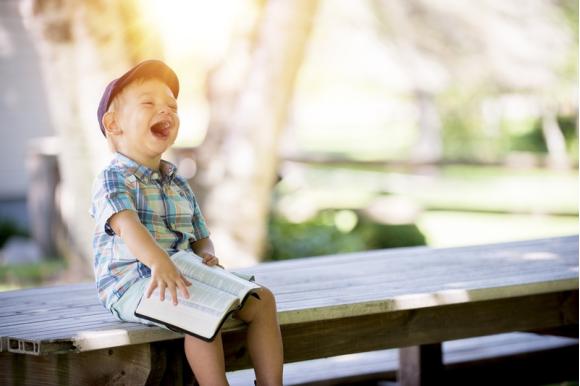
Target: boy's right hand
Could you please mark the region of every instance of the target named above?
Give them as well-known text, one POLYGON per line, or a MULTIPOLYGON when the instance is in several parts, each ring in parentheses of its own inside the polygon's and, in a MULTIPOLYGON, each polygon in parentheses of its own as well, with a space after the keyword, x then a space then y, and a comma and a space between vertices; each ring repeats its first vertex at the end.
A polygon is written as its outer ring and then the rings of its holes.
POLYGON ((165 300, 165 289, 169 290, 174 305, 178 305, 177 296, 177 291, 180 290, 184 298, 189 298, 189 293, 188 288, 191 284, 179 271, 173 262, 167 257, 157 259, 150 267, 152 272, 150 284, 146 292, 146 297, 149 298, 156 288, 159 288, 161 301, 165 300))

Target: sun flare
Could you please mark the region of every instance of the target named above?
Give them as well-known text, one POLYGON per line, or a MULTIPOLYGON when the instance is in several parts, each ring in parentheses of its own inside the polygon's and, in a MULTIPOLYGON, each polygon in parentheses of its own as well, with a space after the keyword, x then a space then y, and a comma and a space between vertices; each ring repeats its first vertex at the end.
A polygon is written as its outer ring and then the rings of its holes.
POLYGON ((156 26, 162 36, 162 39, 166 53, 169 57, 182 56, 194 52, 199 56, 212 56, 219 55, 226 47, 230 37, 233 19, 238 11, 237 7, 244 2, 235 2, 231 0, 201 1, 175 0, 143 0, 145 16, 150 23, 156 26))

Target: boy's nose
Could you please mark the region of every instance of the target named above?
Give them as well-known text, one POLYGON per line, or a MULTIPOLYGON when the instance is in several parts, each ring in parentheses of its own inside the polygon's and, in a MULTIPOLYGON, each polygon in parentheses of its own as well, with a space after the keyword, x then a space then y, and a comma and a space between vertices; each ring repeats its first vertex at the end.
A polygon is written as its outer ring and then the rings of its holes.
POLYGON ((171 110, 168 106, 162 106, 159 111, 160 114, 170 114, 171 110))

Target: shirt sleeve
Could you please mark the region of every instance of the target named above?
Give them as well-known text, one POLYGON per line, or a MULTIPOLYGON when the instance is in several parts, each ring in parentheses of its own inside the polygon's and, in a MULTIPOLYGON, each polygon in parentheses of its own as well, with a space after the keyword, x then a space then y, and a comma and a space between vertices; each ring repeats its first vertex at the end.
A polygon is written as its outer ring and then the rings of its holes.
MULTIPOLYGON (((113 170, 104 170, 96 179, 93 186, 93 193, 90 214, 95 220, 97 227, 103 230, 110 235, 112 231, 108 225, 108 220, 115 214, 124 210, 131 210, 136 212, 136 208, 134 203, 134 199, 129 188, 127 186, 127 182, 125 176, 118 172, 113 170)), ((130 178, 135 176, 128 176, 130 178)))

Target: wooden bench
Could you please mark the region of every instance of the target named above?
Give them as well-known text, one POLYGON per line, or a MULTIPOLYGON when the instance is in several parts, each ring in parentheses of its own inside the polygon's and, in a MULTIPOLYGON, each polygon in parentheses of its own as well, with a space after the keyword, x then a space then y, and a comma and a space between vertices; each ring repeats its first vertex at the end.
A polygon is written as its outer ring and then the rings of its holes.
MULTIPOLYGON (((578 331, 578 236, 566 237, 447 249, 433 249, 425 247, 395 249, 267 263, 245 270, 256 274, 257 281, 271 288, 277 297, 287 363, 399 347, 398 381, 404 385, 435 384, 444 377, 441 342, 457 339, 516 331, 578 331)), ((0 293, 0 335, 2 343, 0 357, 0 384, 176 384, 192 382, 182 354, 180 335, 159 328, 115 321, 98 303, 92 283, 0 293)), ((228 370, 247 368, 250 364, 244 342, 245 331, 241 324, 228 323, 223 334, 228 370)))
MULTIPOLYGON (((514 332, 443 342, 445 386, 484 385, 543 385, 563 382, 578 379, 578 339, 556 336, 542 336, 534 333, 514 332)), ((371 385, 382 381, 384 385, 396 381, 399 367, 398 349, 388 349, 376 351, 352 354, 287 364, 284 370, 285 386, 371 385)), ((253 370, 249 369, 227 373, 230 386, 244 386, 251 385, 254 378, 253 370)))

